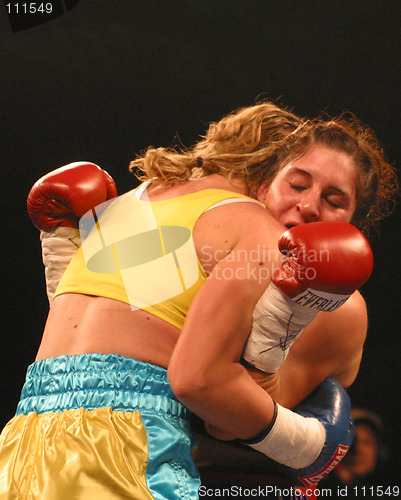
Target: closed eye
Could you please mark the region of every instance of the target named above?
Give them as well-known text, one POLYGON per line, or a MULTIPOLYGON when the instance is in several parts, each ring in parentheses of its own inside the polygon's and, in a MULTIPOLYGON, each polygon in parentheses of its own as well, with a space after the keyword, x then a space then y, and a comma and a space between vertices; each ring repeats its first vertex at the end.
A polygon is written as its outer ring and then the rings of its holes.
POLYGON ((302 191, 306 189, 308 188, 305 186, 303 186, 297 185, 290 183, 291 190, 292 189, 296 191, 302 191))
POLYGON ((339 205, 335 203, 330 201, 331 200, 326 200, 328 204, 334 208, 340 208, 340 205, 339 205))
POLYGON ((335 194, 329 194, 324 197, 325 201, 332 207, 336 209, 341 208, 343 208, 346 201, 346 196, 341 194, 342 195, 338 195, 336 192, 335 194))

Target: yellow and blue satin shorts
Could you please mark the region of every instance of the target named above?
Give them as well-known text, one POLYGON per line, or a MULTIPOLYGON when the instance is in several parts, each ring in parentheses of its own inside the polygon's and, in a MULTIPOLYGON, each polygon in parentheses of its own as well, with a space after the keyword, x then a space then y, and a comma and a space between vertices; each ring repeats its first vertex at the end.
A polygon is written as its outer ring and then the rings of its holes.
POLYGON ((12 499, 25 500, 114 500, 118 499, 155 500, 197 499, 200 482, 198 472, 190 454, 195 444, 189 423, 190 413, 174 396, 168 382, 165 369, 157 366, 116 355, 84 354, 73 356, 64 356, 37 361, 29 367, 16 414, 3 430, 0 437, 0 500, 12 499))

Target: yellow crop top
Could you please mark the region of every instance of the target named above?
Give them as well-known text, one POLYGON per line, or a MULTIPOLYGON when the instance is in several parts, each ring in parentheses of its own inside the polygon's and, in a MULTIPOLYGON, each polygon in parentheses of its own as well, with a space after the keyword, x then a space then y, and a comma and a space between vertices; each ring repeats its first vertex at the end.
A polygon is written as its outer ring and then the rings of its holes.
POLYGON ((94 216, 86 216, 81 219, 81 230, 90 223, 92 228, 68 266, 56 290, 55 297, 67 293, 76 293, 100 296, 122 301, 131 305, 132 309, 143 309, 177 327, 182 329, 191 302, 207 277, 196 254, 192 234, 195 223, 206 210, 220 203, 236 201, 259 202, 246 196, 228 191, 215 189, 208 189, 170 199, 150 202, 147 198, 145 183, 137 188, 117 198, 102 211, 96 208, 94 216))

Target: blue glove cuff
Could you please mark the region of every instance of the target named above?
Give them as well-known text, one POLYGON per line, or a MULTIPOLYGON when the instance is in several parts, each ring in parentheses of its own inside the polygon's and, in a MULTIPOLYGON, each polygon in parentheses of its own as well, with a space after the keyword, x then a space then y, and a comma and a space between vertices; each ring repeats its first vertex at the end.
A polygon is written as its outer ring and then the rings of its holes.
POLYGON ((353 421, 350 416, 351 406, 350 398, 344 388, 333 379, 327 378, 318 386, 314 392, 295 408, 294 412, 305 417, 317 418, 325 428, 326 434, 325 444, 318 458, 310 465, 302 469, 295 469, 279 464, 277 465, 279 472, 294 482, 294 486, 310 487, 314 486, 325 476, 338 465, 347 452, 352 443, 354 431, 353 421))

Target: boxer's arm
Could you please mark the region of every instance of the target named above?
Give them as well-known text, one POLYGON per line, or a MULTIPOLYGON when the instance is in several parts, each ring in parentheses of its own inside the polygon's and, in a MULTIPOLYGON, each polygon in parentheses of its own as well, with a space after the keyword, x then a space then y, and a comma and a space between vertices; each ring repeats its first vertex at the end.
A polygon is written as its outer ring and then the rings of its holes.
POLYGON ((357 291, 343 306, 334 312, 326 313, 320 313, 293 345, 285 361, 278 370, 279 381, 277 385, 278 389, 274 396, 281 405, 292 409, 298 404, 327 377, 335 378, 344 387, 349 387, 357 376, 368 325, 365 301, 357 291))
POLYGON ((224 211, 224 207, 216 209, 209 231, 220 236, 230 244, 228 255, 217 264, 193 300, 186 321, 168 366, 168 376, 174 392, 183 403, 204 420, 240 438, 250 437, 266 426, 272 419, 274 410, 271 398, 253 381, 239 361, 243 346, 251 327, 253 308, 269 281, 267 277, 271 271, 269 257, 274 254, 278 237, 277 233, 272 236, 272 229, 266 221, 269 217, 263 208, 253 205, 249 206, 237 208, 233 205, 230 210, 230 217, 219 220, 218 213, 224 211), (265 248, 264 259, 249 259, 250 252, 256 248, 265 248), (259 233, 248 225, 250 219, 254 219, 254 228, 260 228, 259 233), (259 269, 267 269, 269 273, 260 273, 259 269), (227 224, 227 220, 236 222, 227 224), (271 234, 271 240, 265 240, 271 234))
MULTIPOLYGON (((244 258, 255 245, 265 249, 266 260, 270 254, 269 249, 275 248, 275 242, 267 243, 249 230, 249 216, 241 227, 241 214, 233 215, 238 238, 228 256, 217 264, 193 301, 187 319, 169 363, 168 375, 173 391, 184 404, 201 418, 242 440, 263 441, 263 453, 275 460, 288 466, 303 467, 309 465, 319 456, 325 441, 325 429, 317 418, 305 418, 281 407, 275 414, 276 406, 270 396, 254 382, 245 369, 238 361, 251 324, 253 308, 265 286, 263 282, 241 275, 241 271, 247 269, 246 275, 252 277, 252 270, 268 264, 254 259, 244 258)), ((269 227, 263 227, 262 234, 269 233, 269 227)))
MULTIPOLYGON (((281 405, 287 408, 293 408, 307 397, 325 378, 330 377, 335 378, 343 387, 349 387, 356 377, 360 362, 367 329, 367 317, 365 301, 357 291, 340 309, 330 313, 320 313, 293 345, 286 359, 274 376, 274 382, 273 387, 268 376, 258 371, 248 370, 248 372, 260 387, 268 391, 271 397, 281 405)), ((206 428, 209 433, 218 439, 229 440, 235 437, 206 424, 206 428)))

